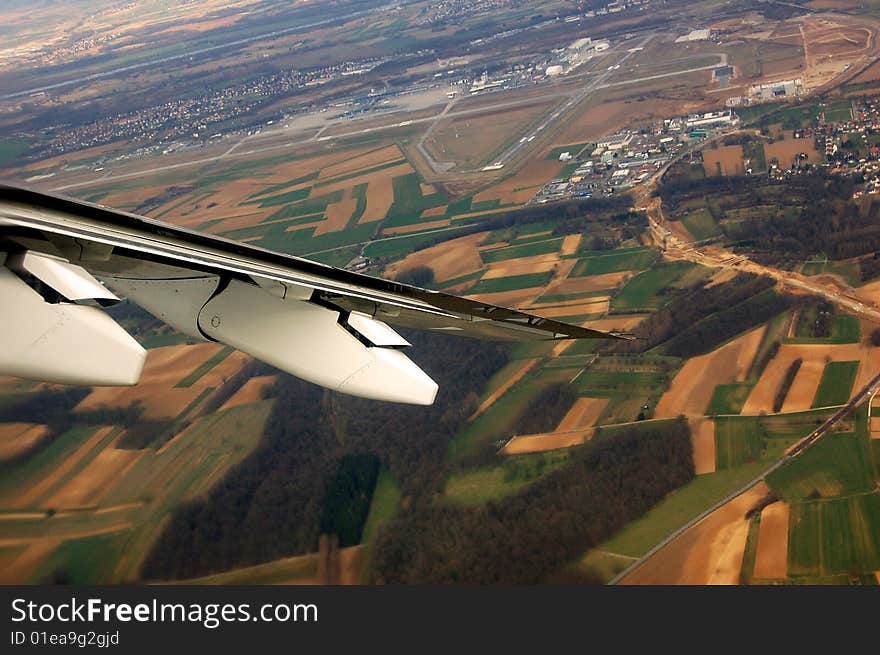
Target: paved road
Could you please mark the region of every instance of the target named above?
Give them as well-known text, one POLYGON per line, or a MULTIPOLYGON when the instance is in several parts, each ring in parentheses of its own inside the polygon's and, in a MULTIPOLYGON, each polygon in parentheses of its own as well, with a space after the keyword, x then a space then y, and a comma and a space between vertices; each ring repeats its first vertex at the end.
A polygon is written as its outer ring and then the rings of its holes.
POLYGON ((705 266, 730 269, 770 276, 784 286, 821 296, 830 302, 859 317, 880 324, 880 308, 876 307, 870 299, 859 297, 856 291, 843 289, 827 283, 812 279, 794 271, 786 271, 759 264, 742 255, 731 252, 717 245, 707 247, 685 241, 668 229, 660 198, 656 197, 646 206, 650 230, 654 242, 668 257, 688 260, 705 266))

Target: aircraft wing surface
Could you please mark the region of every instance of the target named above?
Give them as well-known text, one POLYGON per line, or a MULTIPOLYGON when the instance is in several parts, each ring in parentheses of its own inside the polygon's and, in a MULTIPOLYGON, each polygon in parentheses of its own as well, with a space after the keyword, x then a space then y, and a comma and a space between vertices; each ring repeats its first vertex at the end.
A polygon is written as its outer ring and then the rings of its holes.
POLYGON ((133 384, 138 381, 146 352, 97 305, 113 304, 123 295, 176 329, 194 337, 230 345, 294 375, 343 392, 376 399, 423 404, 432 403, 438 386, 401 351, 409 345, 390 325, 472 337, 515 340, 549 340, 575 338, 627 338, 622 334, 595 330, 444 293, 368 276, 77 200, 13 184, 0 184, 0 297, 9 317, 0 328, 5 347, 0 355, 0 373, 62 383, 98 385, 133 384))

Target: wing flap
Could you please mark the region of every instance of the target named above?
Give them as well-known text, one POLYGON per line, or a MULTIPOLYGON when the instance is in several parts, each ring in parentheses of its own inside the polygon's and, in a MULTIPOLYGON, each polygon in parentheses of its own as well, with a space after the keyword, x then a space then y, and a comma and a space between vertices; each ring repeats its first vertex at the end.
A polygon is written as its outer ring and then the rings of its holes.
POLYGON ((131 269, 157 268, 154 277, 163 277, 163 267, 183 269, 252 281, 276 295, 284 296, 286 288, 312 289, 314 301, 331 303, 349 311, 358 311, 390 324, 469 336, 518 340, 581 338, 628 338, 623 334, 600 331, 448 294, 423 289, 328 266, 319 263, 155 221, 93 204, 41 192, 16 185, 0 185, 0 232, 23 231, 32 238, 67 237, 79 244, 99 244, 85 250, 113 251, 105 262, 95 258, 80 262, 94 272, 124 277, 131 269))

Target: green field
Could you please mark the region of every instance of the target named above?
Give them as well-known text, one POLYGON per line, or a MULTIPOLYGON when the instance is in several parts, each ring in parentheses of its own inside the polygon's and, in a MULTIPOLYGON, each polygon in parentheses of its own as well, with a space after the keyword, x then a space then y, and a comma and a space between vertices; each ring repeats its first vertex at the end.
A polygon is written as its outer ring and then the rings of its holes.
POLYGON ((573 157, 579 153, 583 149, 589 145, 591 145, 589 141, 585 143, 580 143, 558 146, 555 147, 547 154, 546 159, 551 160, 558 160, 560 155, 564 152, 569 152, 573 157))
POLYGON ((484 293, 491 293, 545 286, 552 277, 552 271, 542 273, 536 273, 503 277, 499 277, 479 280, 476 285, 467 292, 471 294, 484 293))
POLYGON ((660 307, 667 301, 662 291, 672 286, 681 278, 690 271, 695 269, 696 265, 686 262, 661 263, 649 270, 634 276, 620 291, 612 300, 611 307, 615 310, 655 309, 660 307))
POLYGON ((578 261, 570 273, 570 277, 587 276, 626 271, 641 271, 649 268, 657 261, 659 254, 652 248, 630 248, 604 252, 590 252, 578 261))
POLYGON ((116 562, 121 558, 126 548, 132 531, 126 530, 119 532, 65 541, 40 565, 32 578, 32 582, 54 584, 106 584, 112 582, 112 570, 108 566, 108 562, 116 562))
POLYGON ((767 164, 763 144, 758 141, 753 141, 742 146, 743 154, 744 159, 749 159, 748 168, 751 168, 753 174, 767 170, 767 164))
POLYGON ((838 102, 830 105, 829 107, 825 108, 825 118, 827 122, 846 122, 852 120, 852 109, 848 102, 838 102))
POLYGON ((636 372, 599 370, 591 368, 577 378, 575 383, 581 395, 605 395, 609 392, 638 391, 636 390, 662 391, 669 385, 670 377, 668 373, 660 372, 636 372))
POLYGON ((768 476, 767 481, 773 490, 789 503, 818 496, 827 498, 852 493, 865 492, 873 489, 875 485, 875 475, 869 439, 862 429, 855 433, 832 433, 825 436, 817 443, 794 459, 768 476))
POLYGON ((843 362, 830 362, 825 366, 822 377, 811 407, 824 407, 847 404, 858 372, 860 361, 845 361, 843 362))
POLYGON ((24 139, 1 138, 0 141, 0 166, 6 166, 15 162, 18 158, 27 153, 31 145, 31 141, 24 139))
POLYGON ((856 575, 880 570, 880 494, 874 493, 830 500, 820 500, 792 505, 789 527, 789 571, 791 575, 822 576, 838 574, 856 575))
POLYGON ((760 428, 758 417, 717 417, 715 421, 716 469, 721 470, 733 468, 748 462, 755 462, 760 458, 762 447, 762 432, 760 428))
POLYGON ((753 383, 746 383, 740 383, 724 384, 716 386, 709 404, 705 412, 708 415, 718 415, 739 414, 753 387, 753 383))
POLYGON ((489 263, 553 253, 558 251, 562 242, 562 238, 560 237, 520 245, 516 245, 490 250, 480 252, 480 256, 485 263, 489 263))
POLYGON ((479 505, 492 500, 497 500, 516 492, 568 461, 568 454, 559 452, 547 454, 523 455, 507 460, 501 464, 454 473, 447 479, 444 490, 444 496, 454 502, 465 505, 479 505))
POLYGON ((681 220, 685 227, 696 240, 700 241, 718 236, 723 232, 707 208, 702 208, 691 212, 682 217, 681 220))
POLYGON ((837 344, 858 343, 862 337, 858 319, 848 314, 837 313, 834 317, 830 337, 821 337, 805 336, 811 334, 812 326, 815 319, 815 312, 812 307, 802 311, 799 317, 795 332, 797 336, 784 339, 785 343, 806 344, 822 343, 831 344, 837 344))
POLYGON ((436 194, 424 197, 421 190, 421 178, 414 173, 394 177, 392 181, 394 199, 386 215, 384 226, 389 227, 405 226, 420 223, 422 212, 426 209, 446 204, 447 200, 446 195, 436 194))
POLYGON ((399 485, 391 473, 387 469, 382 469, 379 475, 362 536, 361 541, 365 543, 375 539, 383 525, 394 519, 399 511, 402 494, 399 485))

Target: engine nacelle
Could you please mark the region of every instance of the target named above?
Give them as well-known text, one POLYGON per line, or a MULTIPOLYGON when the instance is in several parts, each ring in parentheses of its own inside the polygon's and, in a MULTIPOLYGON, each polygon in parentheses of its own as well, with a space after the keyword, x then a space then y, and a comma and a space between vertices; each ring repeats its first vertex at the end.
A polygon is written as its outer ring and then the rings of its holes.
MULTIPOLYGON (((50 303, 8 268, 0 265, 0 302, 6 310, 0 325, 0 373, 44 381, 66 384, 97 386, 134 385, 139 380, 147 352, 128 333, 103 311, 95 307, 64 302, 50 303)), ((78 272, 73 272, 68 280, 61 279, 67 274, 62 267, 58 267, 59 281, 54 288, 81 288, 84 280, 78 272)))
POLYGON ((290 296, 283 299, 257 286, 233 280, 226 288, 209 300, 198 315, 198 328, 207 336, 232 346, 293 375, 340 392, 378 400, 425 405, 433 404, 439 386, 398 349, 408 344, 387 325, 364 314, 343 315, 340 311, 290 296))

